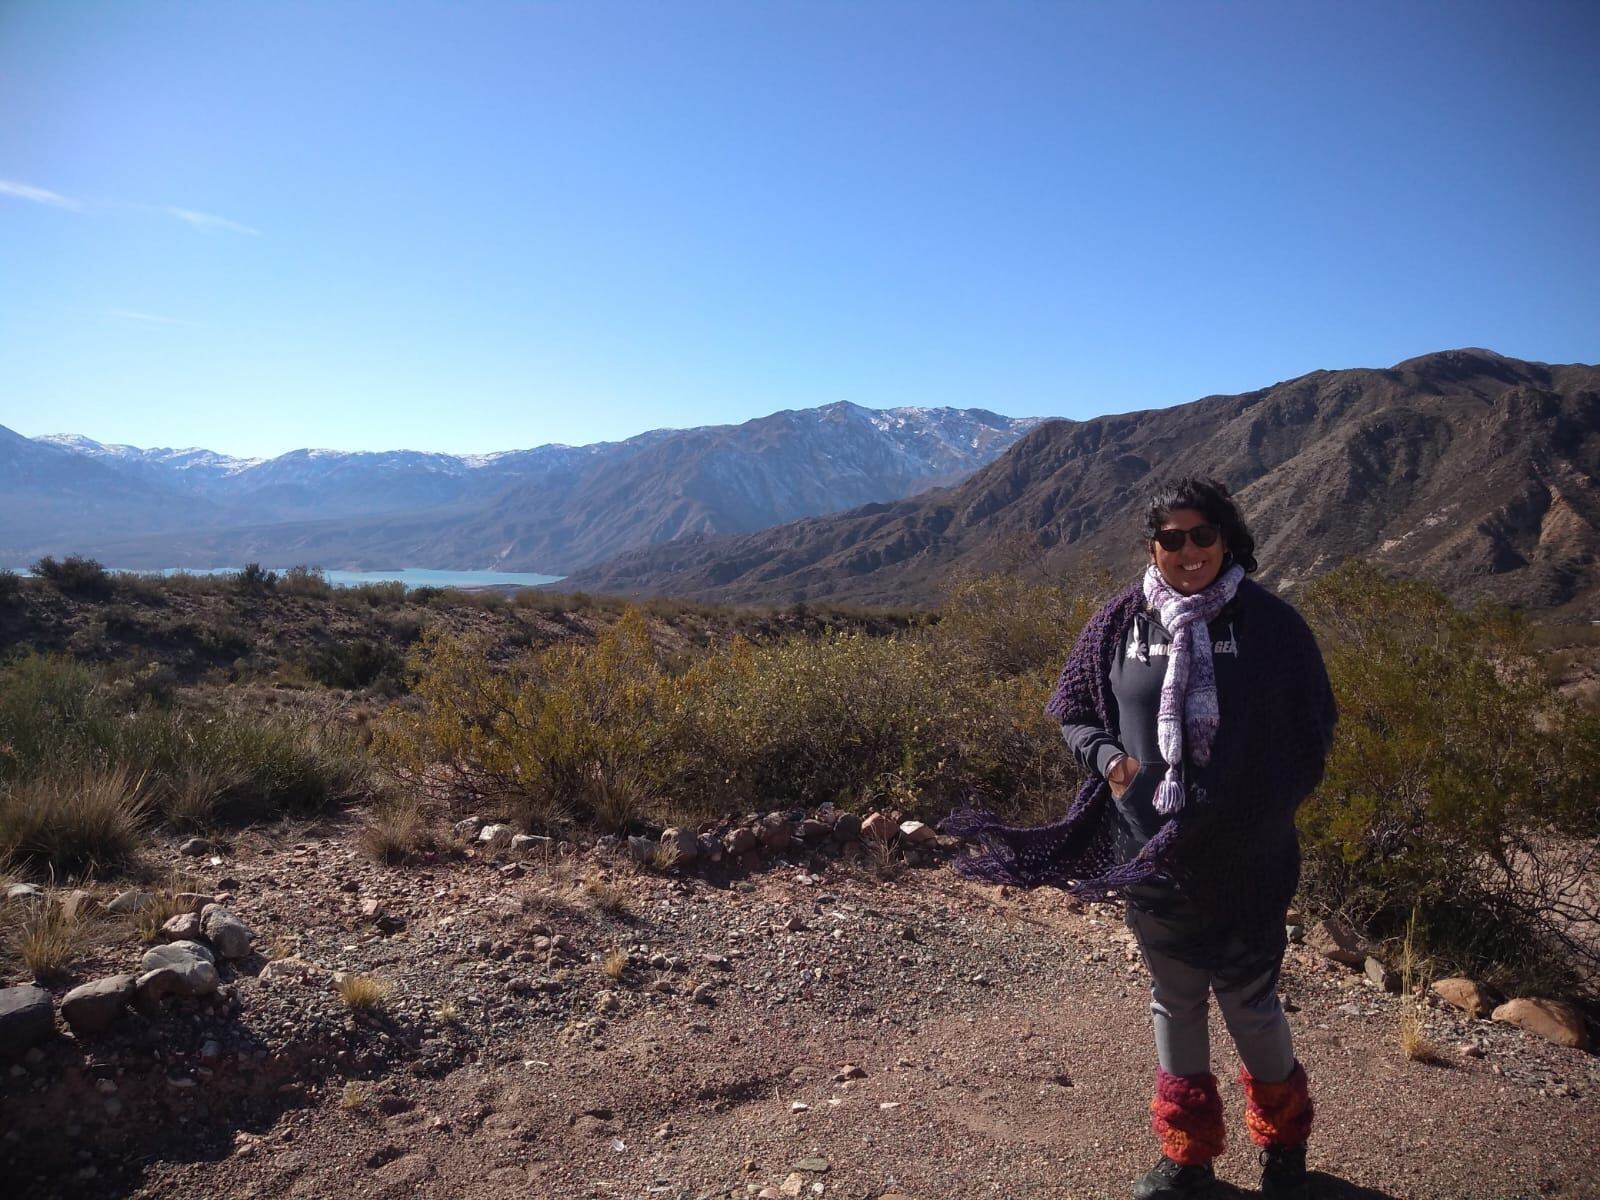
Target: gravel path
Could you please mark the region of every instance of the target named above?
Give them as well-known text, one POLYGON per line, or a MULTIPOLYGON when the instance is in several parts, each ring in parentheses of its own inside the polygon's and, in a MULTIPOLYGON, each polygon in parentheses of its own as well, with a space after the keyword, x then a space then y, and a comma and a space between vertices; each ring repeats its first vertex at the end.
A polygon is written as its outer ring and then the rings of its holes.
MULTIPOLYGON (((269 853, 247 844, 218 869, 237 878, 235 907, 267 939, 293 937, 299 954, 321 967, 371 971, 396 984, 387 1024, 351 1021, 319 981, 234 979, 226 1012, 182 1014, 138 1037, 196 1037, 187 1022, 233 1022, 237 1035, 197 1088, 160 1096, 162 1138, 139 1143, 102 1135, 75 1149, 77 1171, 33 1169, 11 1141, 19 1196, 60 1197, 752 1197, 1121 1197, 1157 1154, 1146 1111, 1153 1073, 1144 974, 1112 909, 1077 907, 1052 889, 1022 894, 967 884, 943 869, 904 871, 892 882, 838 863, 798 860, 722 886, 639 873, 598 854, 516 875, 484 861, 445 859, 425 869, 365 864, 344 838, 269 853), (230 1104, 222 1100, 240 1037, 255 1050, 260 1085, 230 1104), (277 1061, 301 1064, 287 1082, 269 1069, 277 1061), (609 913, 595 900, 610 888, 622 898, 609 913), (389 920, 377 929, 371 899, 389 920)), ((1397 1000, 1295 947, 1283 987, 1320 1111, 1311 1157, 1318 1197, 1501 1199, 1594 1196, 1593 1147, 1600 1142, 1600 1059, 1434 1007, 1426 1019, 1448 1065, 1410 1063, 1398 1052, 1397 1000)), ((1259 1168, 1244 1131, 1236 1060, 1218 1021, 1212 1033, 1233 1142, 1218 1173, 1248 1196, 1259 1168)), ((172 1053, 124 1043, 81 1069, 115 1076, 131 1105, 138 1062, 153 1057, 171 1075, 172 1053)), ((49 1062, 6 1086, 46 1089, 49 1062)))

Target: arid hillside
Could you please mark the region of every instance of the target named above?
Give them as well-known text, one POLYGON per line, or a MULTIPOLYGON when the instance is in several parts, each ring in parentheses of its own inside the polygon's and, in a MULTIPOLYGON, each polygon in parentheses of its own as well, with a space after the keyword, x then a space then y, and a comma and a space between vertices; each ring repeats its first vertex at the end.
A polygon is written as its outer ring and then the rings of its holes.
POLYGON ((1235 490, 1258 537, 1264 580, 1292 587, 1355 556, 1440 587, 1460 603, 1490 600, 1572 617, 1599 617, 1600 483, 1600 367, 1533 364, 1478 350, 1458 350, 1407 360, 1389 369, 1322 371, 1237 396, 1214 396, 1166 409, 1042 425, 989 466, 955 488, 736 537, 689 539, 625 555, 573 576, 567 585, 597 591, 736 602, 842 599, 879 603, 931 602, 953 569, 1023 568, 1044 577, 1071 579, 1105 569, 1126 573, 1139 561, 1140 500, 1156 480, 1177 472, 1214 475, 1235 490))

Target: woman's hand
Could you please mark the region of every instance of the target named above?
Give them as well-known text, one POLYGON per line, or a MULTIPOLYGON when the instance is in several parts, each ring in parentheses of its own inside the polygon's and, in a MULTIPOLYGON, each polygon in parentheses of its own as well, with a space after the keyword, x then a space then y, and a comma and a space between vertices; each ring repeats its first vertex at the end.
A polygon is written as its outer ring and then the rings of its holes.
POLYGON ((1106 778, 1113 798, 1121 798, 1139 771, 1141 764, 1135 757, 1126 754, 1114 760, 1107 771, 1106 778))

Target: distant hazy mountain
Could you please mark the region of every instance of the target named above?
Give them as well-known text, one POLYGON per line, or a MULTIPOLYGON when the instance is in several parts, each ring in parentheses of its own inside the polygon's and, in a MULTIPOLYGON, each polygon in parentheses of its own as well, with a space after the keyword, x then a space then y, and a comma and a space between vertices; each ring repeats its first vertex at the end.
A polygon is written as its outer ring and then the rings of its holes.
POLYGON ((786 601, 827 598, 874 602, 929 601, 953 567, 1011 564, 1059 576, 1108 568, 1131 577, 1140 562, 1140 499, 1158 478, 1180 472, 1214 474, 1234 489, 1258 536, 1263 579, 1289 586, 1357 554, 1440 585, 1461 601, 1488 599, 1600 618, 1600 367, 1551 366, 1469 348, 1411 359, 1386 370, 1319 371, 1243 395, 1209 397, 1168 409, 1045 424, 956 487, 736 537, 698 537, 632 552, 572 576, 562 587, 731 601, 786 601))
POLYGON ((266 460, 232 458, 201 449, 149 449, 103 444, 76 434, 0 441, 0 455, 15 442, 30 446, 37 463, 0 530, 0 550, 17 562, 45 553, 84 552, 123 566, 210 566, 254 560, 354 568, 412 566, 566 572, 630 549, 693 533, 741 532, 951 483, 990 461, 1038 422, 969 409, 904 408, 878 411, 842 403, 811 410, 786 411, 738 425, 652 431, 623 442, 460 456, 403 451, 372 453, 302 450, 266 460), (120 506, 100 502, 102 492, 125 496, 120 506))

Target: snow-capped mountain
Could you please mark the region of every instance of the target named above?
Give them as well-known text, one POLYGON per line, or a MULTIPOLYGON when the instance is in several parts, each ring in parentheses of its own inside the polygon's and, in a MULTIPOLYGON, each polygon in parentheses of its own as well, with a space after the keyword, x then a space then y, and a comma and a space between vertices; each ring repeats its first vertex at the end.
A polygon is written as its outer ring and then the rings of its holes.
POLYGON ((65 433, 31 439, 36 449, 92 462, 127 483, 150 489, 152 504, 127 506, 116 521, 99 528, 83 515, 95 506, 66 504, 58 522, 35 509, 26 529, 0 531, 0 549, 12 555, 80 551, 126 566, 218 565, 254 559, 339 566, 420 566, 565 572, 626 550, 693 533, 741 532, 872 501, 895 499, 956 481, 995 458, 1040 419, 1007 418, 979 409, 909 408, 875 410, 838 402, 817 409, 789 410, 738 425, 651 431, 620 442, 457 455, 410 451, 362 452, 304 449, 269 459, 242 459, 202 449, 142 449, 65 433), (172 511, 190 514, 174 531, 172 511), (159 519, 140 516, 148 508, 160 509, 159 519))

